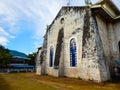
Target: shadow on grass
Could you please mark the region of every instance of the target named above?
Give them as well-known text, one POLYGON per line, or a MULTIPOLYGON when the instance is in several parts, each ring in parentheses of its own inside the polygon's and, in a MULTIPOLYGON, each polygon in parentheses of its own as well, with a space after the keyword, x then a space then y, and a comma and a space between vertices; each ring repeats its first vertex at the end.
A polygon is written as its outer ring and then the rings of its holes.
POLYGON ((0 73, 0 90, 11 90, 9 85, 3 77, 2 75, 4 74, 1 75, 0 73))
POLYGON ((120 77, 112 77, 112 79, 108 81, 109 83, 120 84, 120 77))
POLYGON ((115 87, 119 90, 120 90, 120 77, 112 77, 112 79, 108 81, 107 82, 107 83, 115 85, 115 87))

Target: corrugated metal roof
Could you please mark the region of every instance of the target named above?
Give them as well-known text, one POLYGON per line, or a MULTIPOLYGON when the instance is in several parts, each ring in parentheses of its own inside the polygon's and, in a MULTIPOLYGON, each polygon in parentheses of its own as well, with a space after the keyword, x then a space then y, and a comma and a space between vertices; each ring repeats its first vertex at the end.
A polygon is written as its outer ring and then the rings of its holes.
POLYGON ((14 56, 11 58, 16 58, 23 59, 30 60, 30 58, 18 56, 14 56))

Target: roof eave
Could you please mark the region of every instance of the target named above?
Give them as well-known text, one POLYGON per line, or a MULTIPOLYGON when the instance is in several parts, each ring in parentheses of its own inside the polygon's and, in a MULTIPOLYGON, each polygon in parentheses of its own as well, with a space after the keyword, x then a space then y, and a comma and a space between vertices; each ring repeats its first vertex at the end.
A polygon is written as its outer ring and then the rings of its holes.
POLYGON ((102 5, 106 3, 108 3, 114 10, 120 14, 120 10, 118 8, 112 0, 101 0, 99 1, 93 5, 100 5, 101 4, 102 5))
POLYGON ((91 9, 93 9, 102 8, 110 17, 114 19, 114 18, 105 8, 100 5, 95 5, 97 6, 92 6, 91 9))

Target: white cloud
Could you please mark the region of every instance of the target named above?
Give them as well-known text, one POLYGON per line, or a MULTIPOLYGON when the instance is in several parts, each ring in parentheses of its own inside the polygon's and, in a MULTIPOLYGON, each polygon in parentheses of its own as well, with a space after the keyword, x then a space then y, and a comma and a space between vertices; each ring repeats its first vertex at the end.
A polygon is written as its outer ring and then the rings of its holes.
POLYGON ((14 32, 17 30, 14 29, 12 28, 14 28, 14 26, 16 23, 18 19, 18 15, 12 7, 12 6, 9 5, 9 3, 7 3, 3 0, 1 0, 0 3, 0 20, 1 18, 0 22, 0 26, 5 26, 5 24, 8 28, 9 26, 9 30, 12 34, 13 33, 13 30, 15 31, 14 32))
POLYGON ((9 35, 5 30, 2 30, 4 29, 0 27, 0 35, 6 36, 10 36, 9 35))
POLYGON ((9 41, 7 40, 8 39, 2 36, 0 36, 0 45, 6 46, 7 45, 9 41))
POLYGON ((11 35, 7 32, 1 27, 0 28, 0 44, 6 46, 8 43, 10 38, 15 38, 15 37, 11 35))
MULTIPOLYGON (((3 44, 7 44, 9 39, 10 38, 14 38, 11 34, 17 35, 16 34, 20 32, 21 32, 21 27, 19 27, 19 21, 24 20, 30 20, 36 25, 36 29, 32 31, 28 31, 35 34, 34 35, 35 42, 34 40, 35 46, 39 45, 39 42, 41 42, 41 40, 40 38, 44 35, 47 23, 48 24, 50 24, 55 17, 61 7, 66 5, 68 1, 69 0, 0 0, 0 31, 0 36, 4 37, 4 39, 0 41, 2 42, 5 41, 7 42, 3 44), (6 29, 6 31, 2 28, 4 28, 5 25, 8 29, 6 29)), ((84 5, 84 0, 71 0, 71 5, 84 5)), ((100 0, 90 0, 94 3, 100 0)), ((116 1, 118 4, 118 0, 113 0, 116 1)))

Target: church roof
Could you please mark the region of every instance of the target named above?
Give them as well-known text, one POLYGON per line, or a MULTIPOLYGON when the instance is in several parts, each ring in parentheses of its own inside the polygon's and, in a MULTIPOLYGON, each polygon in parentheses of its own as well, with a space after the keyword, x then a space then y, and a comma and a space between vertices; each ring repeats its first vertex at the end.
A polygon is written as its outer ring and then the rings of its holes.
MULTIPOLYGON (((93 5, 97 5, 104 4, 106 2, 107 3, 117 12, 120 12, 118 8, 113 2, 112 0, 101 0, 99 1, 93 5)), ((119 14, 120 14, 120 13, 119 13, 119 14)))
POLYGON ((111 19, 114 20, 120 18, 120 12, 116 5, 111 1, 113 0, 101 0, 95 4, 91 6, 91 9, 94 11, 95 10, 94 14, 96 12, 100 14, 102 17, 106 17, 106 19, 111 20, 111 19))

